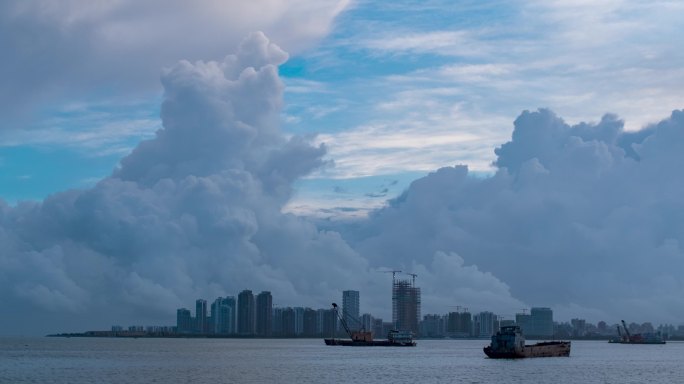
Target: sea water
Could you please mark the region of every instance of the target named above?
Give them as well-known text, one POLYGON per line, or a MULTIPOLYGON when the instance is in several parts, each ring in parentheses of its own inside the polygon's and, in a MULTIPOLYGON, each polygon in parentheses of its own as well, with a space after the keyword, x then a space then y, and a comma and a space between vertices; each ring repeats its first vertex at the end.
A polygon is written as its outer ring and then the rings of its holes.
POLYGON ((538 358, 517 360, 497 360, 486 358, 482 351, 488 340, 419 340, 415 348, 325 346, 321 339, 191 339, 59 338, 0 338, 0 383, 169 383, 464 383, 684 383, 684 343, 674 341, 664 345, 633 345, 611 344, 604 341, 572 341, 571 357, 538 358))

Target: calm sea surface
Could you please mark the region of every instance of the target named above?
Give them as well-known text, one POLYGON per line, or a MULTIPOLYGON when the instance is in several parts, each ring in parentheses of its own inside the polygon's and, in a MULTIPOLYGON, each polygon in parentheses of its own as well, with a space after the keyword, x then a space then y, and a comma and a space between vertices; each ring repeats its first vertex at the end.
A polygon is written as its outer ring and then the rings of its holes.
POLYGON ((320 383, 607 383, 684 383, 684 342, 671 342, 665 345, 618 345, 595 341, 573 341, 571 357, 541 358, 518 360, 493 360, 485 357, 481 349, 488 341, 460 340, 419 340, 416 348, 372 348, 325 346, 321 340, 167 339, 60 338, 0 338, 0 383, 320 383))

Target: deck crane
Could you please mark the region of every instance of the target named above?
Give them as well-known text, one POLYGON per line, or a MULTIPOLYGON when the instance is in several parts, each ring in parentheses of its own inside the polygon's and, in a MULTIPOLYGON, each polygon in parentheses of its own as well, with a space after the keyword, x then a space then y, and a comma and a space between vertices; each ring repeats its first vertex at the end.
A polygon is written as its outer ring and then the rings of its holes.
MULTIPOLYGON (((624 330, 627 336, 627 340, 630 342, 634 342, 637 338, 637 337, 632 336, 629 331, 625 321, 623 320, 621 320, 624 330)), ((640 335, 635 335, 638 336, 640 335)))
POLYGON ((625 321, 623 320, 621 320, 621 322, 623 326, 625 332, 629 340, 630 338, 631 340, 631 335, 629 331, 625 321))
POLYGON ((332 305, 334 311, 336 312, 337 316, 346 332, 348 334, 352 341, 357 341, 372 342, 372 333, 365 330, 362 326, 360 331, 351 331, 345 319, 340 313, 338 309, 339 308, 337 304, 333 302, 332 305))
POLYGON ((350 330, 343 316, 339 314, 338 306, 337 304, 333 302, 332 305, 333 309, 335 312, 347 334, 351 337, 352 335, 350 330))

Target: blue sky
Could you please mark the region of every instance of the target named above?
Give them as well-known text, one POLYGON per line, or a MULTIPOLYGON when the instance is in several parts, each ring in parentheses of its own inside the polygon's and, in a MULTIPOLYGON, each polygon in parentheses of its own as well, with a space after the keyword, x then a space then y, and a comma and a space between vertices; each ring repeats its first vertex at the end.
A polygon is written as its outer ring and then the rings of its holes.
MULTIPOLYGON (((676 2, 607 1, 596 4, 589 2, 412 1, 392 2, 357 1, 336 3, 336 15, 325 28, 313 31, 304 44, 292 44, 289 36, 272 36, 277 45, 293 46, 289 61, 279 67, 286 89, 282 128, 293 134, 318 135, 316 140, 328 145, 330 164, 297 184, 298 191, 289 209, 300 214, 320 214, 317 209, 325 205, 324 218, 340 207, 339 215, 363 214, 405 189, 412 180, 442 166, 465 164, 484 175, 491 174, 495 147, 510 137, 513 119, 521 110, 549 107, 571 122, 598 121, 604 113, 615 113, 625 120, 627 130, 635 130, 664 116, 683 102, 679 90, 684 58, 681 49, 671 49, 683 23, 676 17, 682 6, 676 2), (395 181, 385 194, 376 193, 387 180, 395 181), (336 198, 335 187, 348 193, 336 198)), ((63 189, 87 187, 111 172, 121 158, 138 142, 152 137, 161 124, 158 117, 161 95, 156 75, 136 86, 137 74, 107 81, 107 69, 93 75, 93 85, 50 84, 36 88, 36 94, 46 96, 22 102, 14 109, 25 112, 6 120, 0 133, 0 165, 3 169, 0 196, 12 203, 25 199, 39 199, 63 189)), ((209 57, 200 57, 196 49, 178 50, 176 58, 165 52, 160 68, 180 59, 214 59, 220 42, 206 49, 209 57)), ((147 62, 144 73, 155 73, 147 62)), ((54 75, 73 76, 56 70, 54 75)), ((85 51, 85 59, 96 53, 85 51)), ((62 44, 69 46, 68 34, 62 44)))
POLYGON ((658 119, 656 109, 665 115, 682 102, 676 88, 681 78, 681 50, 671 50, 672 38, 682 26, 669 12, 680 7, 675 3, 605 2, 601 4, 553 2, 434 2, 360 2, 338 18, 332 32, 320 45, 285 64, 281 71, 292 91, 286 94, 286 128, 296 132, 318 132, 330 148, 330 156, 338 164, 321 172, 319 177, 331 176, 342 184, 356 177, 412 172, 420 174, 445 165, 466 164, 475 172, 491 173, 495 147, 510 137, 512 117, 523 110, 547 107, 560 112, 569 122, 598 121, 604 113, 615 113, 625 119, 627 130, 636 130, 658 119), (643 106, 637 113, 633 105, 643 106))
POLYGON ((0 60, 0 264, 0 301, 17 310, 0 320, 0 328, 22 333, 48 329, 38 320, 50 317, 58 331, 134 323, 165 324, 174 310, 200 297, 211 299, 248 289, 273 291, 280 305, 324 307, 344 289, 360 289, 362 306, 386 319, 391 312, 387 279, 378 279, 379 271, 397 269, 417 274, 423 294, 423 313, 443 313, 457 305, 506 315, 529 306, 549 306, 563 319, 580 316, 595 321, 643 316, 635 321, 681 322, 684 317, 684 251, 682 149, 684 141, 684 51, 681 40, 684 5, 678 1, 430 1, 266 0, 262 2, 156 0, 115 2, 20 0, 0 2, 0 51, 9 53, 0 60))

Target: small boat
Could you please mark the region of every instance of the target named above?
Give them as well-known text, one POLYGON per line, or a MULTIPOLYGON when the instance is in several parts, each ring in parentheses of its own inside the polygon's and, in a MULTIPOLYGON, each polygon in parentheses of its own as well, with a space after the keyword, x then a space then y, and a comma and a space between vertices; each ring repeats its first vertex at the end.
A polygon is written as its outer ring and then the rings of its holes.
POLYGON ((416 343, 413 339, 413 334, 410 332, 402 332, 393 330, 388 333, 388 338, 385 340, 374 340, 370 332, 351 332, 351 339, 346 339, 330 338, 324 339, 326 345, 353 346, 380 346, 407 347, 416 346, 416 343))
POLYGON ((569 356, 571 347, 570 341, 552 341, 542 342, 531 345, 526 345, 525 340, 520 327, 514 325, 512 326, 503 326, 497 333, 491 337, 491 344, 483 349, 484 353, 490 358, 497 359, 508 359, 538 357, 546 357, 569 356))
POLYGON ((609 343, 626 344, 666 344, 666 342, 659 333, 655 333, 633 334, 630 333, 624 320, 621 320, 624 330, 624 334, 622 333, 619 325, 617 326, 618 336, 617 338, 613 338, 609 340, 609 343))
POLYGON ((324 339, 325 344, 329 346, 381 346, 404 347, 416 346, 416 342, 414 341, 412 332, 392 330, 389 332, 386 340, 374 340, 371 332, 368 332, 363 329, 359 331, 351 331, 344 318, 339 314, 337 303, 332 303, 333 308, 350 339, 328 338, 324 339))

